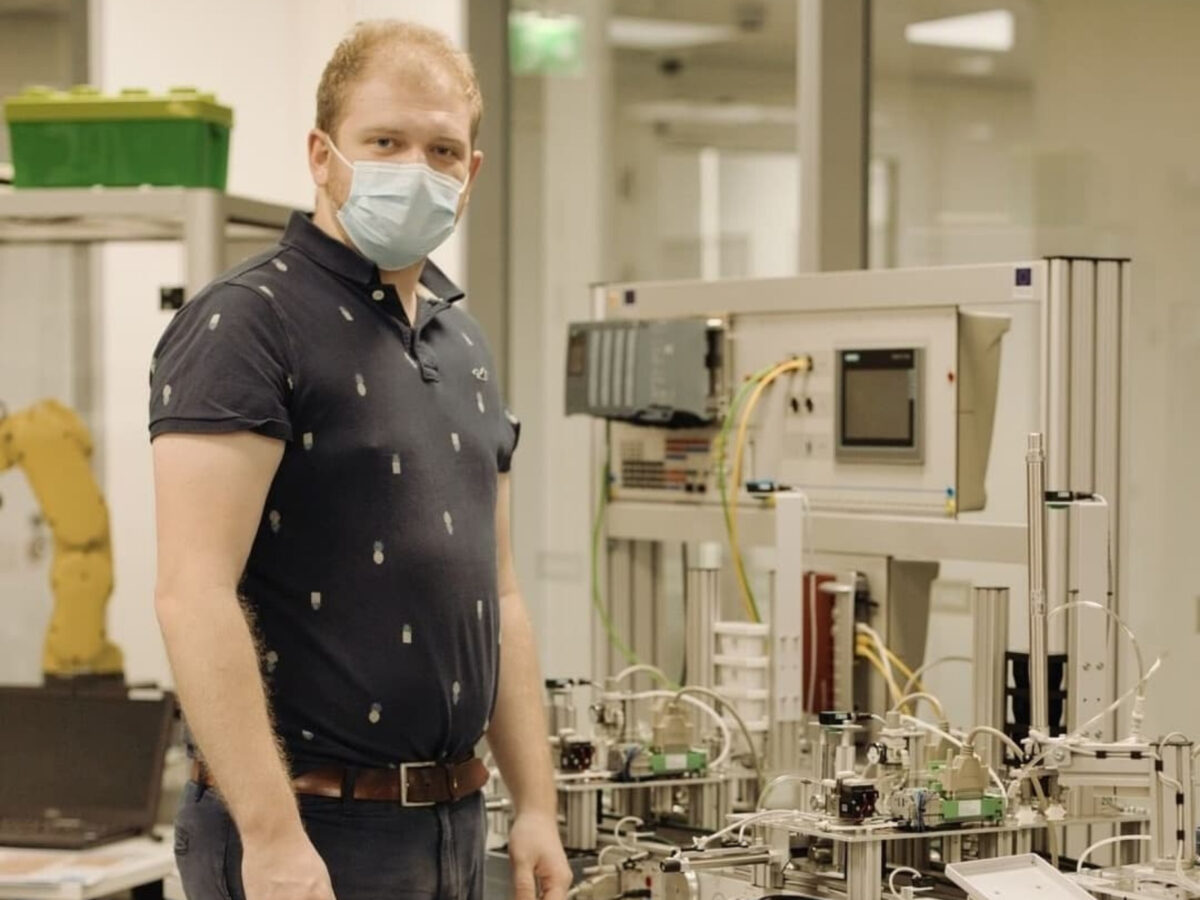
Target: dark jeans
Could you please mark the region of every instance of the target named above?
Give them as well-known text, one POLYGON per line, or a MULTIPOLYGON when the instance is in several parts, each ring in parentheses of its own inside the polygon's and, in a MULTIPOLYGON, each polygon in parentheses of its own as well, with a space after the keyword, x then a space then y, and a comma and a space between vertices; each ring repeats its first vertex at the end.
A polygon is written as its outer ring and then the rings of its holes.
MULTIPOLYGON (((300 796, 301 817, 310 839, 327 866, 337 900, 387 900, 394 897, 415 900, 482 900, 486 827, 482 793, 454 803, 425 808, 402 808, 393 803, 300 796)), ((235 827, 218 793, 189 781, 176 818, 176 858, 187 900, 245 900, 241 879, 242 847, 235 827)))

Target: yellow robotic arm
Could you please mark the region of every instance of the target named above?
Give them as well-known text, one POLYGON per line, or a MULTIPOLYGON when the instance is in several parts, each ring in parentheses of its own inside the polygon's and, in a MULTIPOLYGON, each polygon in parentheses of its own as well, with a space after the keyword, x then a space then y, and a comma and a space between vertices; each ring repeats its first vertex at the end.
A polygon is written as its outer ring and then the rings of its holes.
POLYGON ((55 602, 43 652, 43 667, 46 678, 66 678, 84 675, 110 676, 123 674, 122 651, 106 638, 105 610, 114 585, 108 509, 88 463, 94 447, 87 427, 74 412, 56 401, 47 400, 11 415, 0 406, 0 472, 16 465, 24 470, 53 538, 54 552, 51 570, 51 585, 55 602))

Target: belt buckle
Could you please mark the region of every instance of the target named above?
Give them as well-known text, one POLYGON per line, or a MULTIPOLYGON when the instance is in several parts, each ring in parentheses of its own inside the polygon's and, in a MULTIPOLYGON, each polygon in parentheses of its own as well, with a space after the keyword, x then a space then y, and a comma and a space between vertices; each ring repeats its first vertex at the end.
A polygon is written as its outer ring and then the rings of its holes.
POLYGON ((418 762, 416 763, 401 763, 399 771, 401 794, 400 803, 401 807, 411 808, 430 807, 435 806, 436 802, 422 802, 408 801, 408 784, 407 775, 409 769, 432 768, 439 764, 432 762, 418 762))

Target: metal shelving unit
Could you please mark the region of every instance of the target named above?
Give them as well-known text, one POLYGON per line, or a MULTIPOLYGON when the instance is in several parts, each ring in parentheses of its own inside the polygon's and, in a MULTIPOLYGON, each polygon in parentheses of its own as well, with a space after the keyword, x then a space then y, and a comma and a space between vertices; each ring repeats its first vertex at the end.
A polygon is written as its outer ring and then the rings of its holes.
MULTIPOLYGON (((0 247, 56 245, 63 248, 63 265, 70 268, 78 292, 73 304, 70 354, 75 361, 71 403, 93 429, 99 427, 100 357, 102 352, 96 331, 96 249, 108 242, 176 242, 183 247, 184 298, 191 298, 237 259, 229 250, 230 244, 245 243, 245 256, 276 240, 293 212, 289 207, 208 189, 174 187, 17 189, 0 184, 0 247)), ((97 471, 104 470, 97 459, 97 471)))
POLYGON ((0 244, 90 244, 112 241, 181 241, 185 249, 185 281, 189 297, 225 269, 225 245, 234 240, 272 240, 285 226, 292 209, 288 207, 213 190, 175 187, 22 189, 4 187, 0 189, 0 244))

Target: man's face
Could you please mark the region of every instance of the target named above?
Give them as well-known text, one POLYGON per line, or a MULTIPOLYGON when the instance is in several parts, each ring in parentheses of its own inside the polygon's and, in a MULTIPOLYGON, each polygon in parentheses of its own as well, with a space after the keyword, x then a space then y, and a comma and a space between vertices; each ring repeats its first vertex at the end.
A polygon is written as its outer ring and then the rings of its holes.
MULTIPOLYGON (((401 163, 419 162, 469 185, 460 197, 458 215, 462 214, 469 198, 470 186, 482 161, 482 153, 471 148, 471 107, 460 84, 435 61, 397 60, 382 51, 347 93, 336 133, 330 136, 347 161, 353 162, 362 160, 401 163)), ((353 170, 330 151, 323 133, 314 130, 309 137, 309 159, 314 181, 336 210, 341 207, 349 193, 353 170)))

